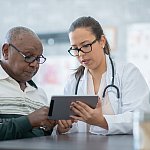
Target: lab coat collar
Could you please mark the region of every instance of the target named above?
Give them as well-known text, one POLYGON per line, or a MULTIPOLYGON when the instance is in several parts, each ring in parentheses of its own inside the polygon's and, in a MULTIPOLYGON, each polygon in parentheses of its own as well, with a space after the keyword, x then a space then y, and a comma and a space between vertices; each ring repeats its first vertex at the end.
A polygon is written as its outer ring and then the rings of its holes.
POLYGON ((79 86, 78 95, 87 95, 87 81, 88 77, 87 79, 88 72, 88 70, 89 69, 85 68, 83 76, 81 77, 79 86))
MULTIPOLYGON (((112 77, 112 68, 110 60, 108 55, 104 55, 106 56, 106 63, 107 67, 106 76, 106 83, 109 84, 111 83, 112 77)), ((111 57, 111 56, 110 55, 110 57, 111 57)))

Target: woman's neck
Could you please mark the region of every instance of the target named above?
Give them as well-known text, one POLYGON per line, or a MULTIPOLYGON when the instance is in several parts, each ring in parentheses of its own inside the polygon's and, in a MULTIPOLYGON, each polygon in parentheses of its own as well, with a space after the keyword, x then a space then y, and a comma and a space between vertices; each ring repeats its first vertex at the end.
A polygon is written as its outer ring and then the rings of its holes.
POLYGON ((93 69, 94 70, 89 69, 89 71, 93 78, 96 79, 101 78, 102 74, 106 72, 107 68, 106 61, 106 57, 104 57, 101 63, 97 68, 93 69))
POLYGON ((100 86, 102 76, 105 71, 106 73, 107 67, 106 63, 106 59, 105 56, 103 61, 102 59, 102 62, 97 68, 93 70, 89 70, 89 71, 92 76, 93 81, 94 89, 95 94, 99 94, 98 93, 100 86))

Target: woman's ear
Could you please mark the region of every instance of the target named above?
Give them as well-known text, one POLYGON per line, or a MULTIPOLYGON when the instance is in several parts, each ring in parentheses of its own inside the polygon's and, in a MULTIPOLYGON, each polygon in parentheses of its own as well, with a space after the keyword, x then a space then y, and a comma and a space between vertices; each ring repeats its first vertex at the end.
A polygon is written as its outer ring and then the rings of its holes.
POLYGON ((2 54, 4 59, 7 60, 8 60, 8 54, 9 50, 8 47, 9 49, 9 44, 5 43, 4 45, 3 43, 2 50, 2 54))
POLYGON ((104 48, 106 43, 106 39, 104 35, 102 35, 101 38, 101 45, 104 50, 104 48))

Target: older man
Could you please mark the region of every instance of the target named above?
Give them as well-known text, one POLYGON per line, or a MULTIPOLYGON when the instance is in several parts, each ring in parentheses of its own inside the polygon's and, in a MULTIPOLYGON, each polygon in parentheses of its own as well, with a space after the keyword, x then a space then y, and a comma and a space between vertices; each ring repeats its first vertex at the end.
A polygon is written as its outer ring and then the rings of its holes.
POLYGON ((32 77, 36 74, 39 68, 39 65, 44 63, 46 59, 42 54, 43 52, 43 47, 40 40, 36 34, 28 28, 22 27, 14 27, 8 31, 6 36, 6 40, 2 47, 2 58, 0 62, 0 140, 5 140, 22 138, 33 137, 37 136, 50 135, 55 122, 48 120, 48 106, 47 108, 48 102, 46 95, 43 90, 36 86, 36 84, 32 81, 32 77), (43 126, 48 127, 49 130, 47 131, 44 130, 43 126))

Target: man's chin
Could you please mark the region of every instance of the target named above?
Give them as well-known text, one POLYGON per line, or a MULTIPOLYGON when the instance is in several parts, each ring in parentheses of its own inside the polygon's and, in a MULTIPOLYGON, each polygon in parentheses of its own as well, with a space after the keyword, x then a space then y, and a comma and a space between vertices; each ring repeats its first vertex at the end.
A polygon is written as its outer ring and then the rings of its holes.
POLYGON ((32 77, 34 76, 28 76, 27 78, 27 76, 23 78, 24 82, 26 82, 32 80, 32 77))

